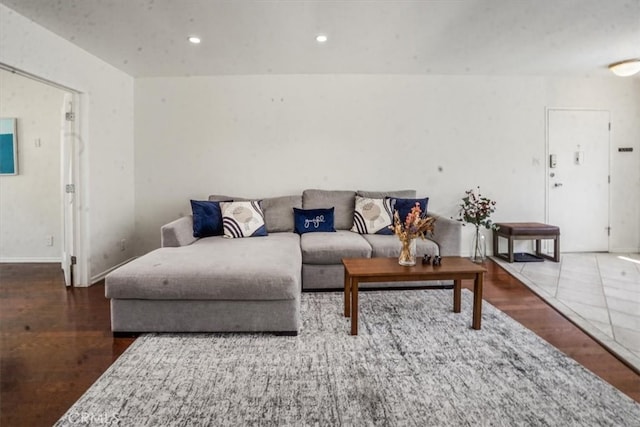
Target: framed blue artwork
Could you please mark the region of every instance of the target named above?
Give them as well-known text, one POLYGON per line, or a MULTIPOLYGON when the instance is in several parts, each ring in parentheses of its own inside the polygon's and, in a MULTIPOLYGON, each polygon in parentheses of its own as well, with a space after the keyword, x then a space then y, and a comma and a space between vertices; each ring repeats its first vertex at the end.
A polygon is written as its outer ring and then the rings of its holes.
POLYGON ((18 173, 17 141, 16 118, 0 118, 0 175, 17 175, 18 173))

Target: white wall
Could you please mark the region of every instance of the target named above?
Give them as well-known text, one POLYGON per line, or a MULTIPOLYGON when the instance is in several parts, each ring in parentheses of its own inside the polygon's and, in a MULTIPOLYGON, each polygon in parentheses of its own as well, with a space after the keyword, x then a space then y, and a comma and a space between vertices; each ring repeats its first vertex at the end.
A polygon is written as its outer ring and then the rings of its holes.
POLYGON ((639 82, 617 78, 593 79, 562 79, 537 77, 321 75, 282 75, 278 76, 237 76, 137 79, 135 85, 135 161, 137 254, 141 254, 159 246, 159 226, 189 212, 189 198, 203 199, 213 193, 258 197, 299 193, 306 188, 343 189, 417 189, 419 195, 430 196, 430 209, 448 216, 455 215, 464 190, 480 185, 483 193, 498 202, 495 221, 545 221, 545 108, 559 107, 610 109, 614 128, 612 147, 635 146, 633 156, 613 156, 613 171, 612 248, 640 248, 640 152, 639 82))
POLYGON ((203 198, 214 192, 263 197, 297 192, 310 187, 333 189, 379 189, 416 188, 420 194, 430 196, 432 210, 453 216, 464 190, 480 184, 484 193, 499 202, 495 220, 545 220, 545 107, 603 108, 612 112, 612 250, 640 249, 640 84, 637 79, 568 79, 533 77, 498 77, 329 75, 237 76, 141 79, 135 80, 135 130, 134 125, 134 79, 0 4, 0 61, 81 91, 81 153, 83 246, 87 249, 86 270, 79 273, 86 283, 132 256, 131 241, 136 236, 136 255, 159 246, 159 226, 190 211, 188 198, 203 198), (633 155, 617 156, 617 146, 634 146, 633 155), (120 251, 120 239, 128 240, 128 250, 120 251))
POLYGON ((0 176, 0 262, 59 262, 62 250, 61 243, 62 211, 60 185, 60 169, 61 143, 60 139, 61 115, 64 93, 60 90, 17 75, 0 70, 0 116, 17 118, 17 125, 19 174, 14 176, 0 176), (45 236, 53 236, 53 246, 47 246, 45 236), (36 139, 41 143, 37 147, 36 139))
POLYGON ((81 184, 79 189, 81 222, 83 238, 81 243, 85 250, 85 259, 79 259, 82 268, 78 272, 81 284, 86 285, 102 276, 104 272, 128 259, 133 255, 132 242, 134 235, 133 110, 133 78, 4 6, 0 4, 0 62, 72 88, 81 92, 80 121, 81 130, 80 141, 81 146, 80 163, 81 184), (122 238, 128 240, 128 248, 124 251, 119 250, 122 238))

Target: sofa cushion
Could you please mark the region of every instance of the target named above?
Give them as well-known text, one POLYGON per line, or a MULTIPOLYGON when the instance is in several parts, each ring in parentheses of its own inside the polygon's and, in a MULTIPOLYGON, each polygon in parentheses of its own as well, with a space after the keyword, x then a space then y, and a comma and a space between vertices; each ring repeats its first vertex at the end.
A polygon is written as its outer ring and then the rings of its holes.
POLYGON ((308 264, 341 264, 342 258, 367 258, 371 257, 371 247, 361 235, 345 230, 338 230, 333 233, 316 232, 318 233, 308 233, 301 235, 300 245, 301 245, 303 263, 308 264))
POLYGON ((416 198, 416 190, 405 190, 383 191, 372 191, 358 190, 356 194, 362 197, 375 198, 375 199, 388 197, 393 198, 416 198))
MULTIPOLYGON (((371 257, 398 257, 401 249, 401 244, 398 238, 394 235, 390 236, 370 234, 361 236, 368 242, 372 249, 372 253, 371 257)), ((416 241, 416 252, 417 256, 421 257, 426 254, 433 255, 438 255, 440 254, 438 245, 434 241, 426 239, 425 240, 418 238, 416 241)))
POLYGON ((294 300, 300 292, 301 260, 300 237, 293 233, 274 233, 259 239, 226 239, 221 236, 203 238, 188 246, 157 249, 128 263, 107 275, 105 282, 105 293, 107 298, 130 299, 195 300, 294 300))
POLYGON ((355 191, 336 191, 312 189, 308 189, 303 191, 303 209, 329 208, 334 207, 335 209, 334 215, 335 225, 336 230, 350 230, 353 224, 353 219, 355 203, 355 191))
POLYGON ((264 198, 261 204, 265 217, 266 228, 268 233, 277 232, 294 232, 294 221, 293 208, 302 208, 302 199, 301 195, 292 195, 290 196, 285 196, 268 198, 264 198))
POLYGON ((219 235, 223 235, 222 215, 219 202, 211 201, 204 201, 190 200, 193 217, 193 237, 205 237, 219 235))
POLYGON ((389 227, 393 223, 390 199, 376 199, 357 196, 356 198, 353 225, 350 231, 362 234, 380 234, 389 235, 394 233, 389 227))
POLYGON ((327 209, 303 209, 293 208, 295 225, 295 233, 302 234, 312 232, 335 232, 334 223, 334 207, 327 209))
POLYGON ((220 202, 223 220, 224 236, 230 238, 254 237, 267 235, 264 218, 264 214, 260 205, 260 201, 237 201, 235 202, 220 202))

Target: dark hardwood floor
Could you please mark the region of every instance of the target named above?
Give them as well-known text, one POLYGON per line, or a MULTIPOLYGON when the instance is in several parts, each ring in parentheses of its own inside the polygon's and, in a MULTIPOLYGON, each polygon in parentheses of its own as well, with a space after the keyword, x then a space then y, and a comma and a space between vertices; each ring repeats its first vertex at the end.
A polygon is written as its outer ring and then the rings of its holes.
POLYGON ((104 284, 98 284, 88 288, 65 288, 59 264, 0 264, 0 426, 51 426, 118 357, 133 342, 132 338, 112 338, 110 327, 109 301, 104 297, 104 284))
MULTIPOLYGON (((131 338, 113 338, 110 330, 109 302, 104 296, 104 282, 88 288, 65 289, 59 265, 53 264, 0 264, 0 426, 49 426, 62 416, 68 409, 135 339, 131 338)), ((485 277, 484 298, 617 388, 640 403, 640 376, 626 366, 494 263, 487 262, 489 272, 485 277)), ((471 281, 464 286, 473 286, 471 281)))

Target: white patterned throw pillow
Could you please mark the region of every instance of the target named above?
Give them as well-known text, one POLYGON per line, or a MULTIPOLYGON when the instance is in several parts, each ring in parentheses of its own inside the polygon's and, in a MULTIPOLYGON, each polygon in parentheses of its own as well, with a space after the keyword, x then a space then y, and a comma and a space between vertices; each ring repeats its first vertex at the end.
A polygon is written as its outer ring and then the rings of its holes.
POLYGON ((362 234, 394 234, 388 227, 392 224, 392 213, 390 203, 390 199, 375 199, 356 196, 354 219, 353 226, 350 230, 362 234))
POLYGON ((220 202, 221 207, 224 236, 228 238, 236 238, 262 236, 267 236, 264 218, 264 214, 260 205, 260 201, 236 201, 232 202, 220 202))

